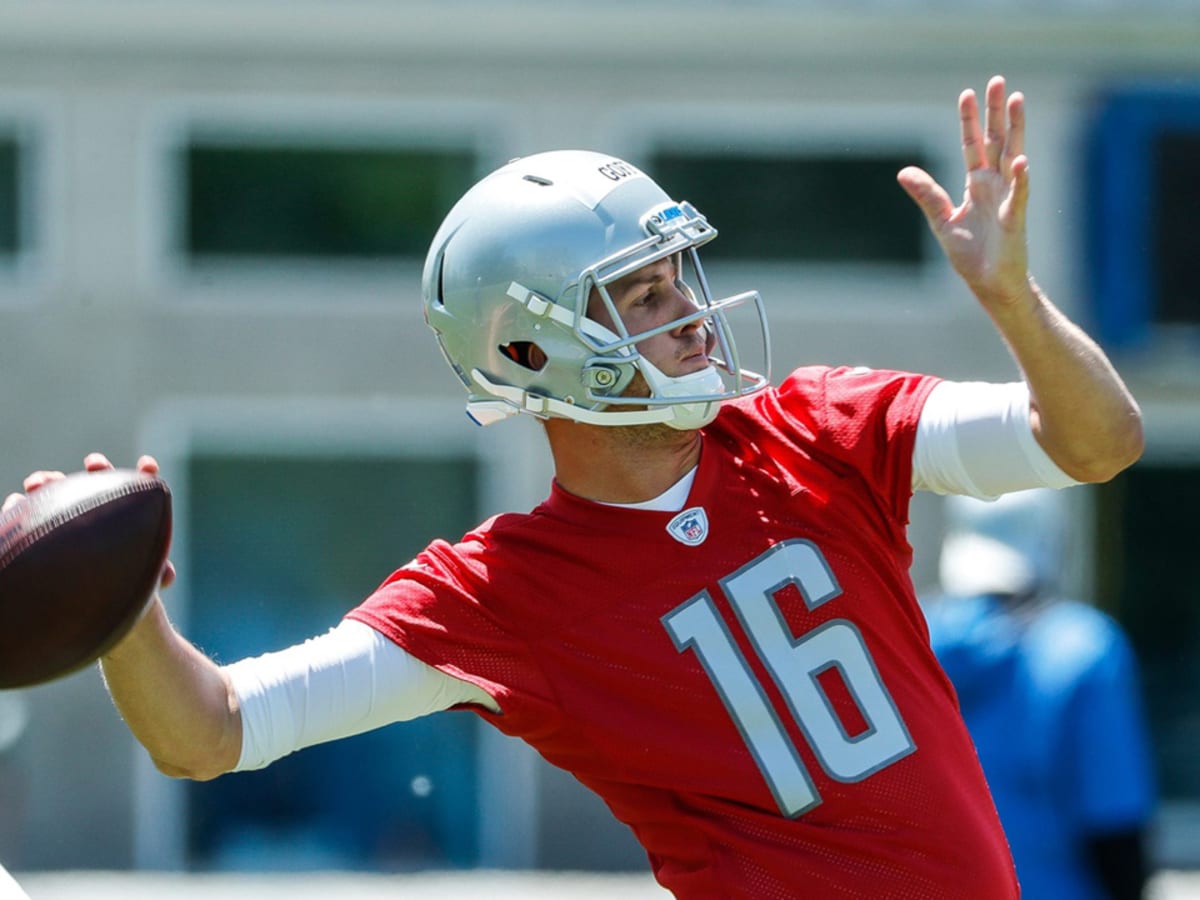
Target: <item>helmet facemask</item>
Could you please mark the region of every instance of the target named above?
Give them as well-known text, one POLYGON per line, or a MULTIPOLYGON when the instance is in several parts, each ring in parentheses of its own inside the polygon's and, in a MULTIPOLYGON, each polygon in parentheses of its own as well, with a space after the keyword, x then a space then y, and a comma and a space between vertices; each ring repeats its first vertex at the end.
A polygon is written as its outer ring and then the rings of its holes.
POLYGON ((668 205, 644 217, 643 226, 650 236, 646 240, 584 270, 576 300, 576 335, 603 359, 623 358, 643 375, 650 390, 650 396, 592 396, 588 399, 605 400, 609 416, 622 413, 637 425, 635 410, 642 410, 641 422, 660 422, 681 429, 699 428, 714 418, 722 401, 755 392, 766 386, 767 377, 743 368, 728 316, 732 308, 753 303, 760 326, 764 360, 769 369, 769 339, 760 295, 750 290, 715 302, 696 249, 716 236, 716 230, 687 202, 668 205), (673 256, 677 287, 691 299, 696 311, 645 331, 630 333, 616 307, 608 287, 643 267, 673 256), (638 350, 638 345, 649 338, 698 322, 702 325, 711 362, 707 368, 681 376, 667 376, 638 350), (580 305, 584 297, 602 306, 614 328, 600 326, 580 305))

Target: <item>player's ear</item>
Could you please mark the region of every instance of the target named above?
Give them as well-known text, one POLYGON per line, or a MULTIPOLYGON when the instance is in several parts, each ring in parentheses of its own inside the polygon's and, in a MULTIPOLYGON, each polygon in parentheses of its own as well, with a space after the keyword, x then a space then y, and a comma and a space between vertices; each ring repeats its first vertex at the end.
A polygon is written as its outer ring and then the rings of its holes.
POLYGON ((506 356, 518 364, 533 371, 539 371, 546 365, 547 357, 545 353, 535 342, 518 341, 503 345, 499 349, 506 356))

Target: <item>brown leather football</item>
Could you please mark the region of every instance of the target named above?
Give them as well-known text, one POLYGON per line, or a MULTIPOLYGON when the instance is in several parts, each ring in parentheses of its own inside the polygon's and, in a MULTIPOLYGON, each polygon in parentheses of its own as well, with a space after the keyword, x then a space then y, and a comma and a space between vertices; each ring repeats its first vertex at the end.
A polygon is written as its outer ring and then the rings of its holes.
POLYGON ((157 587, 168 553, 172 527, 171 496, 163 480, 127 469, 71 474, 64 479, 48 483, 0 516, 0 689, 28 686, 58 678, 87 665, 116 644, 139 619, 157 587))

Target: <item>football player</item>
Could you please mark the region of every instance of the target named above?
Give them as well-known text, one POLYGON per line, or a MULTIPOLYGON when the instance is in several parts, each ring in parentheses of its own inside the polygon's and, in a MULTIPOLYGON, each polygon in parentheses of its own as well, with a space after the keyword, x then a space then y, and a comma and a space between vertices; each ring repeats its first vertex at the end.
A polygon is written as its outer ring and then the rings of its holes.
MULTIPOLYGON (((909 576, 908 509, 914 489, 992 497, 1017 489, 1107 480, 1135 460, 1143 448, 1139 409, 1102 351, 1049 301, 1028 274, 1025 223, 1029 183, 1022 98, 997 77, 988 82, 983 114, 972 90, 959 98, 967 188, 958 205, 924 170, 906 168, 898 176, 1024 374, 1013 384, 952 383, 924 374, 810 366, 790 371, 777 386, 746 360, 768 341, 762 301, 755 292, 712 296, 697 251, 717 234, 702 214, 625 161, 584 151, 550 152, 514 161, 485 178, 460 199, 433 240, 422 279, 426 318, 481 425, 524 412, 543 421, 556 469, 548 498, 532 511, 489 519, 454 544, 437 540, 392 575, 330 632, 301 645, 219 668, 176 632, 159 602, 101 666, 122 716, 164 773, 200 779, 259 767, 302 747, 451 707, 469 709, 508 735, 517 735, 600 795, 644 846, 658 881, 680 898, 1014 898, 1019 891, 1008 846, 950 684, 936 662, 909 576), (749 341, 732 327, 737 317, 753 320, 749 341)), ((54 474, 37 473, 25 486, 33 490, 54 474)))
POLYGON ((974 741, 1011 848, 1025 898, 1141 900, 1149 876, 1148 833, 1156 802, 1150 732, 1142 702, 1137 657, 1121 626, 1093 605, 1067 598, 1058 592, 1069 528, 1062 492, 1039 489, 1008 493, 992 503, 955 495, 946 502, 948 530, 939 559, 939 594, 923 599, 933 649, 958 694, 961 712, 974 741))

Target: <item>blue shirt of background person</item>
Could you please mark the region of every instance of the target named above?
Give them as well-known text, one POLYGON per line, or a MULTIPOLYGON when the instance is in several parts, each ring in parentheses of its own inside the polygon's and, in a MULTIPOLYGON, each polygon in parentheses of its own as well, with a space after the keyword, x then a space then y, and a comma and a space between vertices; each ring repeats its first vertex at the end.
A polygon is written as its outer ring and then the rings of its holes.
POLYGON ((1056 597, 1054 583, 1062 565, 1066 522, 1061 497, 1052 491, 1021 491, 990 503, 959 497, 948 498, 949 528, 940 563, 941 595, 924 604, 933 648, 958 694, 963 716, 973 738, 1010 844, 1025 900, 1081 900, 1141 897, 1147 876, 1144 839, 1155 801, 1151 757, 1134 652, 1117 622, 1090 605, 1056 597))

